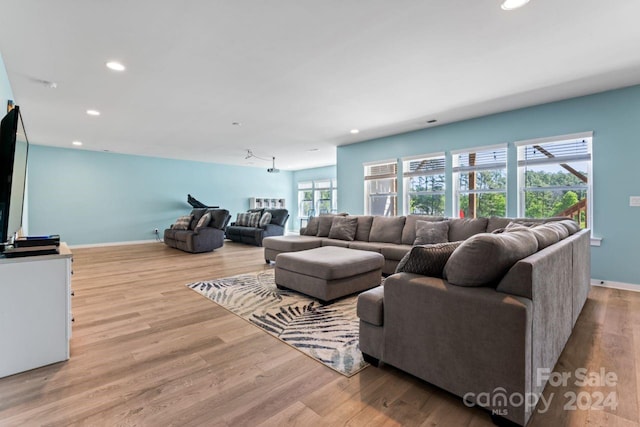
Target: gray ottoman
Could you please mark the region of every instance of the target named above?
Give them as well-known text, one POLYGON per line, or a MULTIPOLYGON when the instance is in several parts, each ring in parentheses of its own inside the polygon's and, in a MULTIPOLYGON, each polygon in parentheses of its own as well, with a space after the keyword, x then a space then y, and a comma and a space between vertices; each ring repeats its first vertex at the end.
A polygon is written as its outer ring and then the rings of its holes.
POLYGON ((357 250, 338 247, 327 246, 297 252, 283 253, 277 255, 275 269, 275 283, 280 287, 294 290, 319 299, 326 302, 348 295, 378 286, 381 282, 381 274, 384 258, 380 253, 369 251, 357 250))
POLYGON ((274 236, 263 239, 263 243, 265 258, 267 265, 271 261, 275 261, 277 255, 281 253, 285 253, 306 250, 320 247, 322 243, 322 238, 314 236, 302 236, 294 235, 290 236, 286 235, 284 236, 274 236))

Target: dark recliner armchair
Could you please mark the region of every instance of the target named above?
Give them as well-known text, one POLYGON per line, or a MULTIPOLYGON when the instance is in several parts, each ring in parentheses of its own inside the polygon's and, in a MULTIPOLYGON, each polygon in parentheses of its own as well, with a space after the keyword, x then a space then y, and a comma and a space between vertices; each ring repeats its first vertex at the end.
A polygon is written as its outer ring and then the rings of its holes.
POLYGON ((235 242, 239 242, 258 246, 262 246, 262 242, 263 238, 271 236, 280 236, 284 235, 285 225, 289 217, 288 210, 284 209, 254 209, 247 212, 257 212, 261 215, 267 211, 272 214, 271 222, 261 227, 260 226, 254 227, 239 225, 234 222, 229 225, 226 229, 226 238, 235 242))
POLYGON ((224 240, 224 230, 230 219, 229 211, 225 209, 196 208, 192 210, 191 215, 192 217, 189 226, 187 230, 174 229, 172 224, 172 227, 164 231, 164 243, 170 247, 193 253, 210 252, 223 246, 224 240), (211 215, 211 219, 208 224, 201 227, 197 227, 198 222, 208 211, 211 215))

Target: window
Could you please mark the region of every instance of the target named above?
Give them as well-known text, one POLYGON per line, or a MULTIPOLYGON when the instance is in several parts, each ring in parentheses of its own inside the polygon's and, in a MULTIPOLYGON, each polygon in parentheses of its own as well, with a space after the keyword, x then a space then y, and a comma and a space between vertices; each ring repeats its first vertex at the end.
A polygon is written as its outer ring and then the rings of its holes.
POLYGON ((333 179, 303 182, 298 182, 298 215, 300 220, 306 220, 310 217, 325 213, 337 213, 337 181, 333 179))
POLYGON ((592 162, 592 133, 570 135, 519 142, 515 144, 518 148, 518 160, 519 216, 538 218, 557 216, 568 216, 578 221, 583 229, 591 226, 592 186, 591 172, 592 162))
POLYGON ((454 201, 454 211, 458 216, 471 218, 495 216, 506 216, 507 192, 507 169, 506 165, 507 151, 506 145, 479 148, 472 151, 465 150, 452 153, 453 157, 454 201))
POLYGON ((397 161, 365 165, 365 211, 367 215, 395 216, 397 213, 397 161))
POLYGON ((404 209, 406 214, 423 214, 437 216, 444 216, 445 210, 445 191, 446 187, 445 170, 445 158, 444 154, 439 154, 406 160, 403 163, 404 192, 405 198, 404 209))

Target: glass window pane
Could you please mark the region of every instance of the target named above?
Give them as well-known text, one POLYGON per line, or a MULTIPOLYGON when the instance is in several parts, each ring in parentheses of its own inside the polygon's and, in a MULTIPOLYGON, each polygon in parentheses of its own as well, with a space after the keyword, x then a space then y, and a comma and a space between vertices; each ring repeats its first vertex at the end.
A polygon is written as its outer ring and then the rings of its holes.
POLYGON ((525 190, 524 194, 525 200, 525 216, 535 218, 540 218, 556 216, 568 216, 579 222, 582 228, 586 228, 587 212, 587 188, 580 190, 525 190))
POLYGON ((506 169, 497 169, 493 170, 488 170, 472 172, 462 172, 459 174, 460 178, 459 179, 460 191, 479 190, 495 190, 506 189, 507 183, 507 173, 506 169))
POLYGON ((445 174, 440 175, 420 176, 412 177, 408 178, 408 192, 429 191, 435 191, 439 192, 445 190, 445 174))
POLYGON ((502 217, 506 216, 506 193, 500 193, 490 193, 470 194, 466 193, 460 194, 459 203, 459 217, 464 218, 472 218, 496 216, 502 217))
POLYGON ((369 198, 369 215, 396 216, 396 195, 370 195, 369 198))
POLYGON ((382 194, 391 193, 396 193, 396 179, 388 178, 390 179, 384 179, 372 180, 366 181, 367 185, 367 189, 369 194, 377 194, 384 193, 382 194))
POLYGON ((564 167, 560 164, 530 165, 525 166, 525 187, 531 187, 569 186, 585 186, 588 182, 588 161, 582 161, 580 162, 564 163, 564 167))
POLYGON ((438 216, 443 216, 445 209, 445 195, 426 195, 422 194, 418 195, 412 193, 409 197, 409 213, 414 214, 422 214, 438 216))

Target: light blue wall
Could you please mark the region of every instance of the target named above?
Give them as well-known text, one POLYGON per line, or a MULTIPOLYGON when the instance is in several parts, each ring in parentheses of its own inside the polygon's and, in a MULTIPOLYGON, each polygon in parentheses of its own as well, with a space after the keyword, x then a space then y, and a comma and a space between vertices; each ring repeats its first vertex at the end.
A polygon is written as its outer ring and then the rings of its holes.
POLYGON ((62 239, 72 245, 147 240, 154 239, 153 229, 158 228, 161 232, 179 216, 192 210, 186 201, 188 193, 206 204, 217 205, 230 211, 234 220, 237 213, 249 208, 249 197, 270 197, 292 199, 292 172, 283 171, 278 174, 269 174, 262 168, 256 168, 89 151, 31 145, 29 157, 29 234, 60 234, 62 239))
POLYGON ((306 169, 295 171, 293 173, 293 197, 291 203, 289 203, 292 223, 292 227, 295 231, 300 229, 300 215, 297 197, 297 186, 299 182, 307 182, 317 180, 336 179, 337 173, 337 169, 335 165, 333 166, 306 169))
MULTIPOLYGON (((512 111, 341 147, 337 151, 337 176, 339 184, 338 210, 355 214, 364 212, 363 162, 373 161, 473 147, 588 131, 593 131, 594 220, 593 235, 603 239, 601 247, 592 247, 592 278, 640 285, 640 264, 637 260, 640 252, 640 207, 629 207, 629 196, 640 195, 638 164, 640 157, 640 85, 628 88, 512 111)), ((516 216, 516 170, 512 167, 509 171, 509 189, 508 216, 516 216)), ((510 143, 509 154, 510 165, 515 165, 515 148, 510 143)), ((451 191, 446 192, 450 201, 451 191)), ((451 215, 451 207, 446 214, 451 215)))
POLYGON ((4 113, 6 112, 6 106, 9 99, 13 100, 14 99, 11 87, 9 81, 5 66, 1 54, 0 55, 0 107, 2 112, 1 117, 4 117, 4 113))

